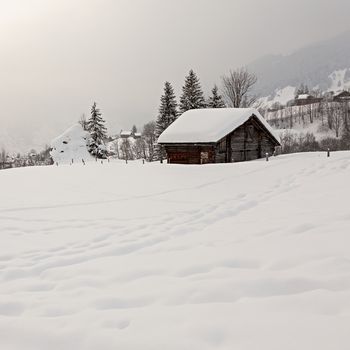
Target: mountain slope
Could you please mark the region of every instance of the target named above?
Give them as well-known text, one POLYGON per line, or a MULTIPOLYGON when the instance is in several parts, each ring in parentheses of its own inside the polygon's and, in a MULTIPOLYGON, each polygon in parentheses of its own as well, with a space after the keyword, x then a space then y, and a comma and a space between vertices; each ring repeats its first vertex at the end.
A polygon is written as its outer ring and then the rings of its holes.
MULTIPOLYGON (((268 96, 275 93, 276 90, 284 88, 288 86, 298 87, 301 83, 305 83, 311 87, 317 86, 323 90, 328 90, 331 86, 332 82, 329 76, 334 72, 350 68, 350 30, 349 31, 329 40, 318 43, 301 49, 289 55, 269 55, 255 61, 248 65, 249 69, 257 74, 258 78, 258 82, 256 86, 256 91, 262 96, 268 96)), ((350 81, 350 69, 348 69, 344 77, 345 81, 350 81)))
POLYGON ((274 157, 267 161, 201 166, 185 166, 112 162, 103 164, 93 162, 68 166, 15 169, 0 171, 0 216, 1 238, 0 269, 0 348, 14 350, 132 349, 175 350, 183 349, 224 350, 232 349, 261 350, 329 349, 348 350, 350 342, 349 326, 350 322, 349 197, 350 152, 339 152, 327 158, 323 152, 274 157))

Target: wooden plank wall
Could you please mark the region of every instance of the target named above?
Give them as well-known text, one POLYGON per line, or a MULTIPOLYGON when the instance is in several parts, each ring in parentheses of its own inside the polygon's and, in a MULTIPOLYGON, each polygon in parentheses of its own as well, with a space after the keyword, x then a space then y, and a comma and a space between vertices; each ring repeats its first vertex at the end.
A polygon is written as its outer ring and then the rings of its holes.
POLYGON ((267 132, 252 118, 233 132, 226 136, 226 141, 227 147, 225 152, 220 151, 220 142, 217 143, 215 150, 216 162, 238 162, 258 159, 264 157, 266 153, 273 154, 276 145, 267 132))
POLYGON ((195 145, 191 144, 187 145, 179 144, 174 144, 172 145, 166 145, 165 148, 167 153, 167 157, 168 163, 179 164, 192 164, 211 163, 215 162, 214 151, 214 145, 195 145))

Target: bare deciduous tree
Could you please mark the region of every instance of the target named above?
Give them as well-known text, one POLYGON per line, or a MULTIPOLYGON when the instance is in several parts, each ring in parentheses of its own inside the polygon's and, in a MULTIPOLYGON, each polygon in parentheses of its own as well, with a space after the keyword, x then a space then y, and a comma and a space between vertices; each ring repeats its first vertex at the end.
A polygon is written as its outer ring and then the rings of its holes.
POLYGON ((252 106, 257 100, 257 96, 252 94, 252 89, 257 80, 256 74, 251 73, 245 68, 241 68, 230 72, 229 74, 222 77, 222 93, 225 99, 228 106, 236 108, 252 106))
POLYGON ((121 150, 121 154, 122 158, 123 159, 127 161, 128 160, 133 160, 133 155, 130 142, 128 138, 126 138, 122 140, 121 150))
POLYGON ((142 135, 144 143, 144 148, 143 152, 144 154, 144 158, 145 158, 150 161, 154 160, 154 150, 156 139, 156 124, 154 121, 150 121, 152 122, 149 122, 144 125, 142 135))
POLYGON ((335 107, 333 110, 333 124, 337 139, 340 135, 340 131, 342 123, 342 111, 343 113, 342 106, 339 104, 335 106, 335 107))
POLYGON ((345 101, 341 103, 341 104, 343 111, 343 119, 344 131, 348 133, 350 132, 349 117, 349 102, 347 101, 345 101))
POLYGON ((326 106, 327 123, 329 129, 332 130, 333 130, 333 105, 332 103, 328 103, 326 106))
POLYGON ((86 117, 87 116, 83 113, 80 118, 79 120, 79 124, 82 126, 83 130, 87 131, 87 127, 88 123, 86 117))

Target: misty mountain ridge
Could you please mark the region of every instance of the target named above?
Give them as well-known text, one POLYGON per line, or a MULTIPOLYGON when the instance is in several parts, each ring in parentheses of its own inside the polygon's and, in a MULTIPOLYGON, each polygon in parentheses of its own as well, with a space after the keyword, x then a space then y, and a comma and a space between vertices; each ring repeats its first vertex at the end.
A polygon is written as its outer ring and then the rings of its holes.
MULTIPOLYGON (((259 101, 265 106, 271 106, 275 101, 285 105, 289 100, 294 98, 295 89, 302 83, 308 85, 309 89, 317 88, 323 91, 338 91, 350 88, 350 30, 330 39, 304 47, 288 55, 267 55, 250 63, 247 68, 258 76, 258 81, 255 87, 255 92, 261 97, 259 101)), ((11 153, 16 152, 27 153, 32 148, 39 150, 43 148, 56 133, 48 124, 38 126, 35 134, 27 132, 27 129, 23 130, 15 129, 14 127, 8 128, 3 127, 0 131, 0 148, 4 148, 11 153)))
POLYGON ((323 91, 327 91, 335 88, 334 83, 336 80, 340 89, 350 87, 350 30, 336 37, 300 49, 288 55, 268 55, 254 61, 248 65, 248 69, 256 74, 258 79, 255 89, 257 94, 261 96, 268 96, 273 99, 276 94, 281 90, 287 87, 298 87, 302 83, 306 84, 311 88, 318 88, 323 91))

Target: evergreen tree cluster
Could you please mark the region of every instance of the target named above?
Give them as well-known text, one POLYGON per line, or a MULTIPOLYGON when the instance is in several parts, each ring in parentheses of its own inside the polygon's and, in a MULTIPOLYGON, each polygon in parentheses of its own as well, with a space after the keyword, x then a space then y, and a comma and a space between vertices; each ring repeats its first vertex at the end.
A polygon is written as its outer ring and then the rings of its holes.
MULTIPOLYGON (((211 92, 211 95, 206 102, 204 95, 199 79, 192 69, 186 77, 178 105, 172 84, 169 81, 165 82, 163 94, 160 99, 160 104, 156 121, 152 127, 145 126, 143 134, 143 140, 138 143, 145 142, 144 148, 144 158, 161 159, 165 158, 165 152, 156 142, 159 136, 177 119, 179 115, 191 109, 210 108, 224 108, 226 107, 222 97, 219 93, 218 87, 215 85, 211 92), (150 132, 151 128, 154 131, 150 132), (147 152, 147 157, 145 155, 147 152)), ((100 110, 94 101, 88 121, 83 115, 79 122, 86 131, 90 132, 90 138, 88 141, 88 150, 95 158, 107 158, 108 155, 105 143, 108 139, 106 126, 100 110)), ((137 133, 137 128, 135 125, 131 128, 133 134, 137 133)))
MULTIPOLYGON (((158 116, 155 123, 149 123, 144 127, 142 140, 138 143, 144 143, 141 148, 144 158, 151 160, 162 159, 166 157, 165 150, 161 149, 156 141, 161 134, 177 119, 179 115, 191 109, 212 108, 225 108, 226 106, 217 86, 215 85, 207 101, 205 99, 201 84, 199 79, 194 71, 190 70, 188 75, 185 78, 184 86, 182 88, 182 93, 178 104, 172 84, 169 81, 165 82, 163 94, 160 99, 160 104, 158 112, 158 116)), ((105 143, 108 139, 106 126, 100 110, 94 101, 89 119, 87 121, 83 115, 79 121, 85 131, 86 129, 90 134, 90 138, 87 145, 90 153, 97 158, 107 158, 108 155, 105 143)), ((134 125, 132 129, 133 134, 137 133, 137 127, 134 125)))

